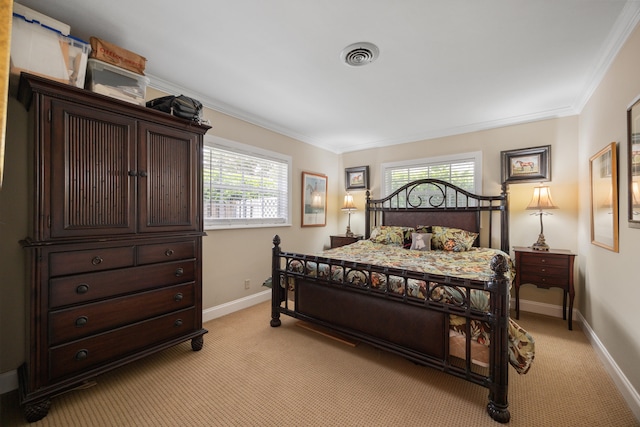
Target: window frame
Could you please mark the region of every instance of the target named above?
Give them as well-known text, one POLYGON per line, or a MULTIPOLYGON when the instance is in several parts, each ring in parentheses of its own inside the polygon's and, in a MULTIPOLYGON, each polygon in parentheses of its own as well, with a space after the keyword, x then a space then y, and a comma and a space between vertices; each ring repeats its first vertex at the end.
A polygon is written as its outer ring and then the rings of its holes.
POLYGON ((203 169, 202 173, 203 191, 203 222, 204 230, 212 230, 235 229, 277 227, 287 227, 292 225, 292 165, 293 161, 291 156, 273 151, 212 135, 205 135, 203 141, 203 169), (287 169, 287 175, 286 179, 287 183, 287 217, 284 221, 280 223, 265 221, 265 218, 252 219, 248 218, 229 219, 228 222, 213 223, 205 215, 205 207, 207 203, 204 199, 204 192, 205 182, 204 151, 208 148, 217 148, 235 153, 253 157, 286 163, 287 169))

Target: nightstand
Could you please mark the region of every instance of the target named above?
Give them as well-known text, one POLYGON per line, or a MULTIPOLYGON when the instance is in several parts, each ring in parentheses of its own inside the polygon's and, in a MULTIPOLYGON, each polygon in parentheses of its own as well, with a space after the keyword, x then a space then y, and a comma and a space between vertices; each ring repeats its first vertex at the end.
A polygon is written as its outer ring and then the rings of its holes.
POLYGON ((572 313, 575 293, 574 288, 574 263, 575 255, 568 250, 553 249, 546 251, 533 250, 527 247, 514 247, 516 272, 515 285, 516 319, 519 319, 519 289, 522 284, 532 284, 538 287, 547 289, 553 287, 561 288, 564 292, 563 299, 563 319, 566 320, 568 315, 568 329, 572 331, 572 313), (567 294, 569 298, 569 306, 567 311, 567 294))
POLYGON ((330 235, 331 248, 335 248, 347 245, 353 243, 362 239, 364 237, 361 235, 355 235, 351 236, 341 235, 330 235))

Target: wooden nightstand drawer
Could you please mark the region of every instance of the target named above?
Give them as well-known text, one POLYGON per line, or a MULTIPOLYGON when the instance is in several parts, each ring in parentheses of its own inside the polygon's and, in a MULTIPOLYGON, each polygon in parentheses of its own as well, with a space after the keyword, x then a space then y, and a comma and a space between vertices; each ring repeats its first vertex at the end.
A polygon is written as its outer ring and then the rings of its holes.
POLYGON ((516 266, 518 272, 522 275, 521 280, 525 281, 525 277, 540 276, 557 277, 566 281, 568 278, 568 272, 566 266, 562 267, 558 267, 543 265, 528 264, 524 264, 521 266, 516 266))
POLYGON ((541 254, 523 253, 521 257, 521 262, 531 265, 557 267, 561 268, 566 269, 569 263, 568 257, 564 256, 554 256, 546 254, 541 254))

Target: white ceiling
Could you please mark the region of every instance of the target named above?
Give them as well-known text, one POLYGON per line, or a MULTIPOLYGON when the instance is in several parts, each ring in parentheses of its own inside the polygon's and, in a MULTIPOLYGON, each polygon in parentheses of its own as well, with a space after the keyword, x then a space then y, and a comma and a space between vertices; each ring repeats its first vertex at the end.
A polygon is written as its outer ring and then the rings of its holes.
POLYGON ((614 0, 158 0, 20 0, 22 4, 70 25, 73 36, 88 40, 93 35, 147 57, 147 72, 153 87, 198 98, 209 107, 297 139, 339 153, 451 135, 529 121, 578 114, 640 16, 640 1, 614 0), (363 67, 350 67, 340 61, 340 52, 349 44, 366 41, 378 45, 381 54, 375 62, 363 67))

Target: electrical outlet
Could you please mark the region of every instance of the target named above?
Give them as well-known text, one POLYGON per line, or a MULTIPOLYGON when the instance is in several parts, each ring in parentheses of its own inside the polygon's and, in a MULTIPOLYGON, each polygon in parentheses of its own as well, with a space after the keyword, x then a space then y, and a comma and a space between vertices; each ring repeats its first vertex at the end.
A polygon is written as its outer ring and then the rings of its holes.
POLYGON ((246 289, 250 289, 250 280, 248 279, 247 278, 244 282, 244 288, 246 289))

